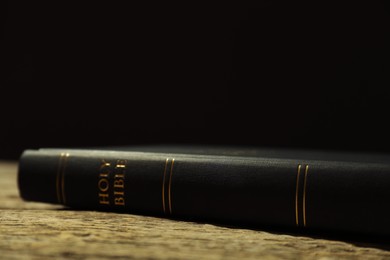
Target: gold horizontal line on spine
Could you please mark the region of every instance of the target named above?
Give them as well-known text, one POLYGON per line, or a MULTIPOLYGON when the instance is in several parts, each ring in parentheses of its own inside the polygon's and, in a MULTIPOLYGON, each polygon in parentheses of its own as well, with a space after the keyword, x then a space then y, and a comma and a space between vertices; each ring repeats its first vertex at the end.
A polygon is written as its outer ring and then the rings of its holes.
POLYGON ((296 226, 299 226, 299 184, 301 168, 301 164, 299 164, 297 168, 296 186, 295 203, 295 214, 296 226))
POLYGON ((303 198, 303 226, 306 227, 306 192, 307 182, 307 178, 309 167, 309 165, 306 165, 305 168, 304 181, 303 198))
POLYGON ((171 190, 172 182, 173 166, 174 166, 175 159, 173 158, 171 162, 170 172, 169 179, 168 193, 169 209, 169 213, 172 214, 172 194, 171 190))
POLYGON ((62 186, 61 188, 62 192, 62 196, 63 204, 66 204, 66 200, 65 185, 65 172, 67 164, 68 159, 69 157, 69 153, 65 153, 63 161, 62 170, 62 180, 61 182, 62 186))
POLYGON ((61 153, 59 158, 58 165, 57 173, 56 178, 56 190, 58 203, 63 204, 65 204, 66 200, 65 199, 65 191, 64 186, 65 180, 64 178, 67 159, 69 157, 69 153, 61 153))
POLYGON ((58 161, 58 165, 56 179, 56 190, 58 203, 62 204, 61 195, 62 194, 60 189, 61 185, 60 186, 60 181, 61 175, 60 177, 61 172, 61 168, 63 153, 61 153, 58 161))
POLYGON ((162 190, 162 202, 163 212, 166 213, 165 196, 165 187, 166 177, 166 173, 168 166, 169 158, 167 158, 165 162, 164 172, 163 173, 162 190))

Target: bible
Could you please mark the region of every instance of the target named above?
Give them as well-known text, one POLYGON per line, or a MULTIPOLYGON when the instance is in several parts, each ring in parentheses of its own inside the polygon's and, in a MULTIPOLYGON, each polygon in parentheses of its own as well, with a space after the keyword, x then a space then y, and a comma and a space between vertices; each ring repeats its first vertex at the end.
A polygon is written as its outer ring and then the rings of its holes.
POLYGON ((146 149, 136 147, 132 149, 110 148, 105 149, 91 148, 76 149, 58 148, 26 149, 20 156, 18 168, 18 186, 21 198, 27 201, 61 204, 74 209, 121 212, 189 220, 196 220, 255 227, 264 226, 302 230, 320 230, 377 235, 390 235, 390 158, 386 155, 378 155, 308 151, 303 150, 239 149, 166 149, 162 148, 146 149))

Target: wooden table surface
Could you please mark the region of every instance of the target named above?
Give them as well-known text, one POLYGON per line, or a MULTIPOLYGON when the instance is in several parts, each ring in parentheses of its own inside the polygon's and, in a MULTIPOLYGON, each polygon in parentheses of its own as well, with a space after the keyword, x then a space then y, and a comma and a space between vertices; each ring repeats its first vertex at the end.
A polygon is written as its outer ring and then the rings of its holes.
POLYGON ((128 214, 122 214, 87 211, 75 211, 52 205, 22 201, 19 197, 16 183, 17 171, 17 163, 12 161, 0 161, 0 259, 139 259, 320 259, 390 259, 390 242, 378 240, 373 241, 369 240, 362 241, 296 234, 228 227, 210 224, 180 221, 128 214))

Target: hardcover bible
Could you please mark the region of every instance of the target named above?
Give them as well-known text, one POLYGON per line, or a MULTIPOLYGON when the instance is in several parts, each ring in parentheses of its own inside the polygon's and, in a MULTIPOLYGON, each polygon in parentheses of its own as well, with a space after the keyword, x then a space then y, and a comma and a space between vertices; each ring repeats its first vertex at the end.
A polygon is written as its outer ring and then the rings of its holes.
POLYGON ((18 182, 21 197, 25 200, 59 204, 78 209, 124 212, 174 218, 207 221, 244 226, 260 227, 264 226, 299 229, 336 231, 380 235, 390 235, 390 211, 388 203, 390 196, 390 164, 387 156, 361 156, 353 154, 319 153, 307 151, 258 151, 253 150, 248 153, 207 152, 191 150, 151 150, 147 151, 111 149, 47 149, 27 150, 21 155, 19 163, 18 182))

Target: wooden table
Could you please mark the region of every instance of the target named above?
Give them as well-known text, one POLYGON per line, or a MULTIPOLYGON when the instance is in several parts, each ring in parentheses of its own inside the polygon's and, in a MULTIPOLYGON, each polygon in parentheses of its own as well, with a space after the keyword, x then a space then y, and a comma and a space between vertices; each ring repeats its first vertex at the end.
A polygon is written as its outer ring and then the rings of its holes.
POLYGON ((0 161, 0 259, 147 259, 286 259, 390 259, 390 241, 360 241, 319 236, 309 236, 300 234, 275 232, 222 226, 204 223, 197 223, 171 220, 145 216, 87 211, 76 211, 65 209, 59 206, 28 202, 22 201, 19 197, 16 183, 17 171, 17 162, 0 161))

